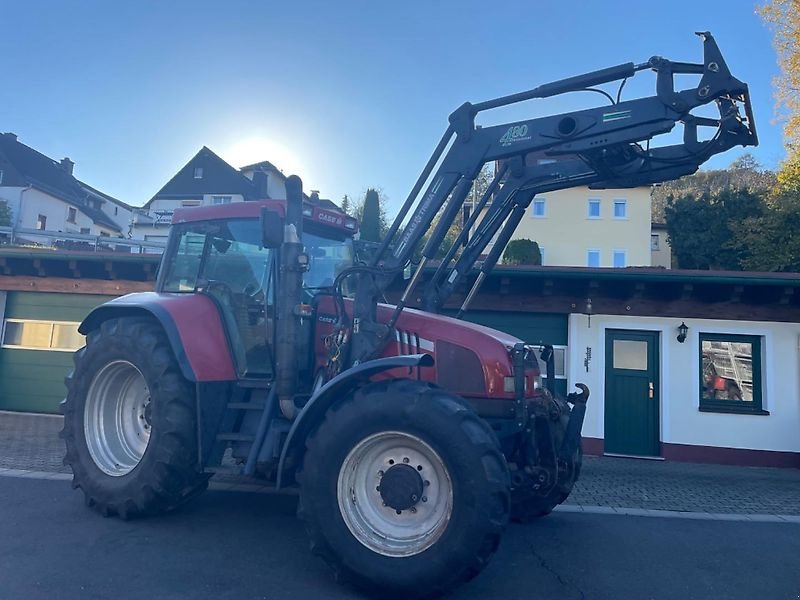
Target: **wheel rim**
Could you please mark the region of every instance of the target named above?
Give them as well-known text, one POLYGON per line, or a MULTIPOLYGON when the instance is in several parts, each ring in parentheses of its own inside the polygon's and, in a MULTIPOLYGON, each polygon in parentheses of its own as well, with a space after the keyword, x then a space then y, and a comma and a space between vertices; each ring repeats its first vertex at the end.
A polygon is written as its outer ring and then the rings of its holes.
POLYGON ((109 476, 124 476, 131 472, 140 462, 147 448, 151 434, 151 420, 150 393, 144 377, 139 369, 127 361, 119 360, 109 363, 96 374, 90 386, 86 400, 84 414, 84 428, 88 450, 96 466, 109 476))
POLYGON ((353 536, 364 546, 384 556, 403 557, 419 554, 434 544, 446 530, 453 510, 453 486, 448 470, 437 452, 421 439, 409 433, 391 431, 374 434, 362 440, 349 452, 340 469, 337 488, 338 505, 344 521, 353 536))

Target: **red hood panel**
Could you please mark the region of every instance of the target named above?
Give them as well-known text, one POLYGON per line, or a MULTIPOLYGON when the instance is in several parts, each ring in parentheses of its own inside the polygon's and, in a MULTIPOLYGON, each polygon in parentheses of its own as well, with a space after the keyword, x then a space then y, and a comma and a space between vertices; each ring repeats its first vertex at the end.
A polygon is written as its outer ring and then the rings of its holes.
MULTIPOLYGON (((514 395, 503 391, 504 378, 513 374, 509 350, 522 341, 509 334, 480 325, 445 316, 407 308, 401 314, 397 323, 395 340, 387 345, 382 356, 390 356, 425 352, 437 356, 437 342, 448 342, 471 350, 478 356, 487 388, 479 396, 508 398, 514 395)), ((320 366, 325 364, 327 356, 322 339, 325 334, 332 331, 335 318, 335 310, 331 297, 323 296, 319 300, 318 318, 317 359, 320 366)), ((378 307, 378 320, 385 323, 389 320, 394 310, 393 306, 381 303, 378 307)), ((436 367, 421 369, 421 379, 437 382, 436 367)), ((392 377, 407 377, 408 373, 387 372, 392 377)), ((345 301, 349 309, 350 302, 345 301)))

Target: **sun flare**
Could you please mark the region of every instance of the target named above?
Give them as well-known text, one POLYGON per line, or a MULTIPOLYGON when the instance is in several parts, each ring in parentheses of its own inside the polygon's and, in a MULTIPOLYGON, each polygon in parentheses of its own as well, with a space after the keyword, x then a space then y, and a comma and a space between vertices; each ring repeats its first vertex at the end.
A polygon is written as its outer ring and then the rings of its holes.
POLYGON ((279 142, 259 136, 239 139, 232 143, 222 153, 223 158, 232 165, 238 168, 263 161, 268 161, 288 176, 292 174, 306 175, 306 171, 302 162, 294 152, 279 142))

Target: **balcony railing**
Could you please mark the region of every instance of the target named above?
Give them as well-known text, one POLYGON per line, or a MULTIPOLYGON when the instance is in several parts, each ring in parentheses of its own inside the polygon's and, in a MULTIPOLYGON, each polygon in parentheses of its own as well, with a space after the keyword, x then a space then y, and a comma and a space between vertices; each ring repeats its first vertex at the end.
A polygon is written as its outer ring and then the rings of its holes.
POLYGON ((138 240, 67 232, 0 226, 0 245, 9 246, 25 246, 76 251, 136 254, 162 254, 166 244, 160 241, 138 240))

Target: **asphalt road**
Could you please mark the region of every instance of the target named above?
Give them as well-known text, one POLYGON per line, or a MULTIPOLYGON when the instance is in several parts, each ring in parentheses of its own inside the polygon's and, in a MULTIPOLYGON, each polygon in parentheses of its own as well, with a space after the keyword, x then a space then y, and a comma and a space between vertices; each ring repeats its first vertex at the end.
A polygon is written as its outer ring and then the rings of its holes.
MULTIPOLYGON (((294 515, 295 499, 261 494, 208 492, 175 514, 130 522, 104 518, 84 507, 81 493, 72 491, 68 482, 0 477, 0 599, 199 599, 277 599, 358 598, 355 593, 334 583, 325 565, 309 554, 304 533, 294 515)), ((484 573, 451 597, 462 599, 700 599, 800 599, 800 524, 711 521, 565 513, 554 514, 532 525, 511 525, 497 555, 484 573)))

